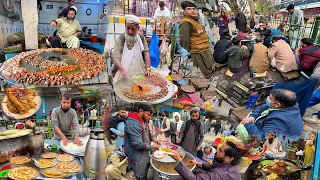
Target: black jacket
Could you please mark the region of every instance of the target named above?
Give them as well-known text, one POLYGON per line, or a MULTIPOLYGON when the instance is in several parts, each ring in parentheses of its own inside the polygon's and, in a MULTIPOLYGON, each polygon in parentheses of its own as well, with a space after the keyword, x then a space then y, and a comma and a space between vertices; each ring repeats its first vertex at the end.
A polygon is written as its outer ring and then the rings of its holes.
POLYGON ((215 62, 222 64, 223 64, 227 63, 228 59, 229 58, 223 58, 222 55, 223 57, 223 52, 229 48, 232 44, 231 41, 230 41, 226 39, 222 39, 220 40, 216 43, 216 44, 214 48, 214 52, 213 55, 215 62))

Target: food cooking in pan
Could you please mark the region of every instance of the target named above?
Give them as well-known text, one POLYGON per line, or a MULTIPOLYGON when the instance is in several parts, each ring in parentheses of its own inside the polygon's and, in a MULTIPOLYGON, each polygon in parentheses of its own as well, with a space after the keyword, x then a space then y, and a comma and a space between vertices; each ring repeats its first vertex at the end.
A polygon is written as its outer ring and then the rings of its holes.
POLYGON ((142 91, 137 85, 132 84, 130 89, 123 89, 122 91, 123 95, 130 99, 140 101, 147 101, 152 102, 150 101, 155 101, 164 97, 169 93, 168 89, 167 85, 168 85, 167 81, 165 80, 161 77, 157 75, 150 75, 152 76, 143 77, 145 78, 141 79, 138 85, 142 87, 142 91), (153 88, 159 88, 158 92, 152 92, 153 88))

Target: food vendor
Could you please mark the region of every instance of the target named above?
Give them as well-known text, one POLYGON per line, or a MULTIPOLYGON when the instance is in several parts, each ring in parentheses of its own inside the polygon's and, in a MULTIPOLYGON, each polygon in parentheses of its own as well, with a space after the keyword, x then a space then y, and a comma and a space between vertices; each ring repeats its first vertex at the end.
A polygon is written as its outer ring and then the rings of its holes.
POLYGON ((57 32, 57 36, 53 37, 51 44, 53 48, 61 48, 61 43, 66 43, 67 47, 71 49, 74 48, 79 48, 80 46, 80 41, 78 37, 79 36, 81 35, 82 29, 81 29, 79 21, 75 19, 75 17, 77 13, 77 7, 73 6, 69 8, 67 17, 64 17, 54 20, 51 21, 51 26, 54 27, 59 26, 59 28, 57 32))
POLYGON ((126 15, 126 32, 120 35, 116 41, 114 49, 114 54, 112 55, 115 65, 119 69, 115 75, 113 83, 115 84, 121 79, 128 76, 128 74, 133 75, 139 74, 143 74, 150 75, 150 61, 149 50, 147 42, 144 36, 138 34, 140 21, 139 17, 132 15, 126 15))
POLYGON ((71 109, 71 103, 72 99, 71 96, 67 95, 61 95, 60 100, 61 106, 57 107, 52 110, 52 126, 54 130, 54 134, 53 139, 56 140, 62 140, 65 146, 69 143, 69 139, 71 139, 73 135, 74 137, 74 144, 81 145, 82 145, 82 143, 79 138, 80 128, 76 112, 72 107, 71 109))

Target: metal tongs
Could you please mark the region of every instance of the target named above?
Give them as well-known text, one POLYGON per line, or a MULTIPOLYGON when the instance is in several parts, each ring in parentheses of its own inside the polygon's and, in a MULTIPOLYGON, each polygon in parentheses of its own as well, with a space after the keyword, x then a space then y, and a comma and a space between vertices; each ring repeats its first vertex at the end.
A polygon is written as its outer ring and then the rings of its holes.
POLYGON ((127 76, 127 79, 131 82, 137 86, 138 86, 139 90, 142 91, 143 91, 143 87, 134 82, 133 80, 128 77, 130 76, 127 76))

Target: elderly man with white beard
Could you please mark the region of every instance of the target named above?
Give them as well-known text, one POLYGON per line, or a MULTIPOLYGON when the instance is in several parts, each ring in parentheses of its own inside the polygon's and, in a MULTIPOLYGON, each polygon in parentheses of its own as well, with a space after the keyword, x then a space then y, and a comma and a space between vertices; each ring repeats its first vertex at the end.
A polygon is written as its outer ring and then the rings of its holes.
POLYGON ((129 75, 144 74, 148 76, 150 75, 150 59, 148 45, 146 40, 143 35, 138 34, 140 21, 139 17, 132 15, 126 15, 126 31, 117 38, 112 57, 113 57, 113 61, 116 66, 118 70, 114 77, 113 82, 115 84, 124 77, 128 77, 129 75))
POLYGON ((75 19, 75 17, 77 13, 77 9, 75 6, 71 6, 68 11, 67 17, 64 17, 54 20, 51 21, 51 26, 54 27, 59 26, 57 33, 57 36, 53 37, 51 44, 53 48, 60 48, 62 47, 61 43, 66 43, 67 47, 71 49, 74 48, 79 48, 80 46, 80 42, 78 36, 81 35, 82 29, 81 29, 79 21, 75 19))

